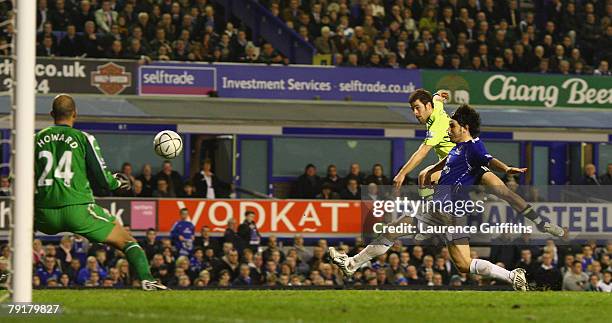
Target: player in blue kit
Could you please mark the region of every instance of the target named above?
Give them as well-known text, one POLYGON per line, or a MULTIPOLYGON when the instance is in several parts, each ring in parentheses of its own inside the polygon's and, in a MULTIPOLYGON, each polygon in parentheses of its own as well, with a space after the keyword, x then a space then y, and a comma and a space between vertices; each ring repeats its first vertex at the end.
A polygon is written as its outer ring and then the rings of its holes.
MULTIPOLYGON (((460 199, 467 200, 467 191, 463 190, 462 188, 474 185, 478 185, 485 174, 490 172, 488 167, 493 158, 486 149, 482 141, 473 134, 477 131, 473 130, 471 132, 474 137, 465 141, 452 141, 456 143, 447 156, 433 167, 441 171, 440 177, 432 199, 439 202, 451 201, 455 201, 460 199), (444 166, 440 170, 440 165, 444 166)), ((449 123, 449 137, 456 130, 461 127, 458 120, 451 119, 449 123)), ((466 114, 461 112, 470 107, 462 106, 453 114, 458 118, 466 114)), ((432 179, 431 172, 424 177, 424 186, 430 186, 432 179)), ((476 118, 472 114, 463 118, 476 118)), ((455 139, 460 140, 465 138, 460 137, 455 139)), ((473 125, 477 121, 470 121, 473 125)), ((461 122, 469 122, 467 121, 461 120, 461 122)))
MULTIPOLYGON (((460 188, 485 182, 489 186, 495 182, 493 178, 500 179, 489 171, 488 166, 507 171, 511 169, 502 162, 495 159, 489 154, 478 136, 480 132, 480 116, 473 108, 463 104, 455 112, 451 118, 448 131, 449 139, 457 145, 452 148, 448 155, 434 166, 429 168, 424 177, 423 185, 427 186, 431 184, 432 176, 435 172, 442 171, 432 201, 455 201, 459 199, 469 200, 461 196, 467 193, 460 188)), ((528 287, 524 269, 520 268, 510 271, 481 259, 471 259, 468 235, 444 235, 449 252, 457 268, 462 272, 487 276, 510 283, 514 289, 525 291, 528 287)), ((378 242, 368 245, 364 250, 354 257, 350 257, 337 251, 333 247, 329 249, 332 261, 342 269, 345 274, 350 276, 364 263, 377 256, 386 252, 393 243, 394 239, 398 238, 404 234, 383 234, 377 238, 378 242)), ((453 222, 452 215, 437 213, 416 215, 420 221, 435 226, 448 226, 453 222)), ((537 226, 562 230, 544 219, 536 215, 532 220, 537 226)), ((507 189, 500 180, 501 187, 494 188, 499 194, 508 194, 507 189)), ((524 172, 524 169, 516 169, 511 172, 524 172)))
POLYGON ((195 231, 195 227, 193 223, 189 220, 189 214, 188 209, 184 208, 180 210, 180 214, 181 220, 177 221, 173 226, 170 234, 173 241, 174 245, 178 246, 178 254, 181 256, 190 256, 192 252, 194 244, 193 245, 195 231))
MULTIPOLYGON (((492 157, 487 151, 482 142, 478 137, 480 130, 480 116, 475 110, 467 105, 462 105, 454 113, 451 118, 448 132, 451 141, 457 145, 449 152, 448 156, 428 171, 425 177, 424 185, 430 184, 432 174, 437 171, 442 170, 438 185, 439 189, 434 194, 434 200, 453 200, 462 199, 461 188, 479 183, 483 175, 490 172, 487 168, 492 157)), ((468 237, 460 235, 452 238, 447 244, 450 255, 460 272, 489 276, 493 278, 511 283, 514 289, 526 291, 528 287, 524 269, 520 268, 509 271, 486 260, 471 258, 468 237)))

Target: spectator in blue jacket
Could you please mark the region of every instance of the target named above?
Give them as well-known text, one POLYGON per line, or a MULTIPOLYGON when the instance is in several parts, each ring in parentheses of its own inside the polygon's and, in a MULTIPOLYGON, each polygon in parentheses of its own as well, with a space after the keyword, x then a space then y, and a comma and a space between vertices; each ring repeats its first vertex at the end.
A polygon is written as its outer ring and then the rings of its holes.
POLYGON ((245 212, 245 219, 243 223, 239 225, 238 230, 238 234, 241 240, 242 247, 251 249, 253 252, 257 252, 260 245, 261 240, 261 236, 257 228, 257 224, 254 220, 255 212, 249 210, 245 212))
POLYGON ((232 285, 235 286, 249 286, 253 285, 253 280, 250 274, 250 268, 248 264, 240 264, 239 275, 233 282, 232 285))
POLYGON ((44 263, 42 266, 38 267, 36 271, 36 275, 40 278, 41 285, 47 285, 47 280, 52 278, 59 282, 60 276, 61 278, 62 273, 59 269, 58 262, 54 256, 46 256, 44 259, 44 263))
POLYGON ((193 257, 191 257, 190 262, 190 271, 194 273, 198 273, 204 269, 205 269, 205 264, 204 253, 203 249, 199 248, 196 248, 193 253, 193 257))
POLYGON ((79 261, 81 266, 84 266, 85 264, 90 245, 88 239, 87 241, 84 237, 77 235, 75 235, 73 240, 72 247, 72 256, 75 257, 80 260, 79 261))
POLYGON ((190 221, 188 209, 184 208, 180 210, 180 215, 181 219, 174 224, 171 230, 171 238, 178 252, 179 256, 181 255, 190 256, 193 249, 194 241, 195 228, 194 224, 190 221))
POLYGON ((77 283, 80 285, 84 285, 90 278, 92 272, 97 272, 100 279, 104 279, 107 274, 105 270, 99 266, 97 259, 90 255, 87 259, 86 267, 82 268, 79 272, 77 278, 77 283))

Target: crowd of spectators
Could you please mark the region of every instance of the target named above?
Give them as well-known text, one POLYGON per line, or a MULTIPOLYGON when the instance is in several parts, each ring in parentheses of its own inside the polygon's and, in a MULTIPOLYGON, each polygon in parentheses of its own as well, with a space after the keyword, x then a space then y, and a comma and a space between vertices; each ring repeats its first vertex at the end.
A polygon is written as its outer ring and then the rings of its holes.
MULTIPOLYGON (((612 58, 612 1, 534 1, 527 7, 527 1, 459 0, 399 0, 393 1, 371 0, 319 0, 311 1, 289 0, 262 0, 261 4, 316 48, 316 53, 332 55, 336 65, 401 68, 468 69, 483 71, 498 71, 610 75, 609 63, 612 58)), ((208 0, 39 0, 37 14, 38 56, 76 56, 186 61, 288 63, 288 59, 275 50, 270 42, 250 39, 250 31, 234 17, 226 21, 221 7, 208 0)), ((0 32, 0 47, 6 55, 8 47, 2 45, 10 42, 14 34, 13 24, 6 24, 0 32)), ((0 7, 0 19, 5 20, 12 16, 10 5, 5 2, 0 7)))
POLYGON ((336 65, 402 68, 463 69, 522 72, 590 74, 610 75, 608 63, 612 57, 612 1, 535 1, 538 10, 526 10, 515 0, 504 1, 482 0, 432 0, 428 1, 410 0, 385 1, 379 0, 365 0, 357 1, 337 0, 307 1, 291 0, 287 1, 267 0, 267 4, 273 14, 283 20, 316 48, 318 53, 334 55, 336 65))
MULTIPOLYGON (((383 165, 375 164, 368 175, 361 171, 359 163, 352 163, 347 176, 341 177, 338 173, 337 166, 333 164, 328 165, 325 177, 317 176, 317 167, 311 163, 306 166, 303 174, 299 176, 293 184, 293 189, 291 197, 306 199, 337 199, 360 200, 382 200, 391 192, 389 185, 393 184, 392 179, 385 175, 383 165)), ((571 183, 575 185, 612 185, 612 163, 608 163, 605 174, 598 175, 594 164, 585 164, 584 169, 584 175, 571 183)), ((519 177, 512 175, 504 175, 503 179, 505 184, 512 190, 529 200, 534 202, 543 201, 543 197, 539 194, 536 186, 519 186, 519 177)), ((610 193, 606 190, 594 190, 589 193, 606 199, 610 197, 600 195, 610 193)), ((416 184, 416 179, 408 178, 404 181, 404 185, 416 184)))
POLYGON ((573 184, 580 185, 612 185, 612 163, 607 163, 607 168, 605 173, 600 175, 597 174, 597 169, 595 165, 589 163, 584 166, 584 175, 577 181, 573 184))
MULTIPOLYGON (((357 162, 350 165, 348 174, 342 178, 338 173, 337 166, 332 164, 328 166, 326 176, 322 178, 317 175, 317 169, 315 165, 309 163, 305 168, 304 173, 298 177, 294 184, 292 198, 313 199, 341 199, 358 200, 362 199, 374 200, 378 198, 383 199, 379 194, 379 186, 383 186, 392 185, 392 181, 384 174, 384 170, 382 164, 376 164, 373 166, 370 174, 366 176, 357 162), (362 192, 362 186, 367 187, 367 192, 362 192)), ((408 179, 404 184, 414 183, 413 179, 408 179)))
MULTIPOLYGON (((126 59, 136 59, 144 61, 157 60, 262 63, 287 63, 286 59, 267 42, 256 42, 261 46, 255 46, 247 34, 248 30, 236 26, 217 11, 219 7, 208 0, 190 0, 184 1, 150 0, 38 0, 37 21, 37 55, 44 57, 54 56, 126 59)), ((0 45, 10 43, 14 35, 14 24, 7 24, 0 32, 0 45)), ((10 2, 0 7, 0 21, 5 21, 14 15, 10 2)), ((4 47, 4 53, 8 54, 11 47, 4 47)))
MULTIPOLYGON (((148 163, 143 165, 139 173, 134 171, 131 163, 125 162, 118 171, 126 176, 131 181, 131 188, 128 190, 119 189, 111 192, 98 189, 96 185, 92 187, 96 196, 140 197, 175 198, 173 197, 186 198, 205 198, 209 199, 220 198, 229 198, 233 192, 233 184, 225 182, 217 177, 212 171, 212 160, 206 159, 202 162, 200 170, 191 176, 185 177, 174 169, 171 161, 167 160, 162 163, 160 171, 156 173, 153 172, 153 167, 148 163)), ((9 176, 0 176, 0 196, 12 196, 12 184, 9 176)))
MULTIPOLYGON (((321 239, 308 245, 300 235, 282 240, 273 235, 263 237, 258 231, 253 212, 247 211, 241 224, 229 218, 224 235, 212 234, 207 226, 196 229, 189 217, 189 212, 184 208, 169 234, 161 236, 153 229, 149 229, 140 243, 149 259, 154 276, 172 288, 265 286, 270 287, 293 286, 434 286, 447 287, 499 285, 501 283, 478 276, 459 273, 451 261, 447 248, 443 246, 419 245, 410 240, 396 242, 389 252, 366 264, 350 279, 345 279, 337 267, 326 262, 327 239, 321 239)), ((472 258, 479 258, 478 251, 483 252, 488 260, 507 268, 521 267, 528 270, 528 279, 542 289, 592 291, 612 291, 612 241, 605 245, 597 245, 594 241, 578 244, 568 239, 546 241, 542 247, 528 235, 514 236, 502 234, 493 240, 487 251, 477 248, 472 251, 472 258)), ((101 244, 94 244, 77 235, 65 235, 58 244, 50 243, 44 245, 38 238, 33 245, 33 257, 35 272, 33 283, 35 287, 103 287, 114 288, 139 286, 135 274, 121 252, 101 244)), ((352 164, 348 175, 340 179, 334 165, 329 165, 327 176, 322 179, 317 176, 315 165, 308 165, 296 183, 296 192, 303 194, 315 194, 315 198, 359 198, 360 184, 367 184, 368 196, 376 200, 376 192, 370 188, 391 184, 379 164, 373 165, 371 174, 367 176, 361 172, 358 164, 352 164)), ((210 198, 212 194, 217 195, 210 172, 210 160, 205 160, 201 172, 194 175, 194 182, 183 183, 179 174, 166 161, 158 174, 152 174, 150 165, 144 165, 142 175, 134 176, 128 163, 124 165, 122 171, 133 179, 134 189, 130 196, 169 196, 181 193, 210 198)), ((612 168, 610 163, 607 173, 599 177, 591 173, 591 165, 585 165, 585 178, 595 181, 591 185, 611 184, 612 168)), ((349 245, 338 240, 332 241, 351 255, 358 253, 365 246, 360 237, 349 245)), ((0 250, 0 277, 5 277, 10 251, 7 245, 0 250)), ((10 193, 10 182, 3 176, 0 180, 0 193, 10 193)), ((504 180, 513 190, 517 188, 516 179, 509 177, 504 180)))
MULTIPOLYGON (((183 235, 180 229, 167 237, 161 237, 152 229, 148 230, 145 237, 140 243, 149 258, 153 275, 163 283, 174 289, 206 287, 293 286, 428 286, 449 287, 498 285, 502 283, 479 276, 459 273, 451 261, 447 247, 439 246, 404 245, 398 240, 387 253, 366 264, 350 279, 345 279, 339 269, 325 260, 328 240, 320 239, 312 246, 305 246, 304 238, 298 235, 284 243, 271 234, 264 246, 260 240, 254 241, 255 236, 260 237, 257 231, 253 232, 253 217, 247 214, 245 222, 237 227, 233 219, 229 221, 224 236, 211 236, 208 227, 203 227, 199 234, 183 235)), ((507 268, 523 267, 528 271, 528 279, 540 289, 590 291, 612 291, 612 242, 598 246, 592 241, 578 246, 567 241, 547 241, 545 246, 538 246, 530 242, 527 234, 512 241, 491 245, 489 260, 507 268)), ((59 245, 49 244, 45 245, 38 239, 33 243, 34 287, 103 287, 116 288, 138 286, 138 280, 121 252, 103 245, 92 244, 82 237, 65 235, 59 245)), ((359 238, 351 246, 340 243, 340 247, 353 256, 365 246, 359 238)), ((1 251, 0 271, 5 272, 10 253, 8 246, 4 246, 1 251)), ((479 258, 478 252, 472 251, 472 257, 479 258)))
MULTIPOLYGON (((94 192, 98 195, 112 195, 122 197, 153 197, 208 198, 227 198, 233 196, 233 185, 217 178, 212 171, 211 160, 207 159, 202 164, 201 169, 188 180, 184 180, 182 175, 174 170, 170 161, 164 161, 159 172, 154 175, 151 164, 145 164, 138 175, 135 174, 130 163, 123 163, 120 172, 124 174, 131 180, 132 186, 131 190, 120 190, 113 192, 94 192)), ((343 177, 338 173, 337 165, 332 164, 327 166, 327 171, 325 177, 318 176, 316 165, 309 164, 304 168, 304 173, 295 180, 289 197, 303 199, 326 199, 371 200, 384 199, 389 192, 388 186, 393 184, 392 180, 385 175, 383 166, 379 164, 373 165, 370 173, 366 176, 358 163, 352 163, 347 175, 343 177)), ((590 164, 584 165, 584 175, 571 184, 578 185, 612 185, 612 163, 608 163, 606 172, 601 175, 597 174, 595 165, 590 164)), ((504 183, 514 191, 531 201, 541 201, 539 193, 531 191, 524 191, 521 189, 538 189, 532 186, 519 187, 519 179, 515 176, 503 176, 504 183)), ((12 191, 9 177, 0 175, 0 196, 10 196, 12 191)), ((403 185, 411 185, 416 184, 416 179, 407 178, 403 185)), ((602 191, 600 195, 608 192, 602 191)))
POLYGON ((127 162, 122 165, 120 172, 128 177, 132 184, 130 190, 120 190, 112 192, 94 192, 97 196, 111 194, 115 196, 126 197, 147 197, 170 198, 174 197, 187 198, 226 198, 231 195, 232 185, 221 180, 212 172, 212 161, 206 158, 202 163, 200 170, 187 180, 184 180, 182 175, 175 171, 170 161, 164 161, 160 171, 156 174, 153 173, 151 164, 144 164, 139 175, 134 172, 131 164, 127 162))

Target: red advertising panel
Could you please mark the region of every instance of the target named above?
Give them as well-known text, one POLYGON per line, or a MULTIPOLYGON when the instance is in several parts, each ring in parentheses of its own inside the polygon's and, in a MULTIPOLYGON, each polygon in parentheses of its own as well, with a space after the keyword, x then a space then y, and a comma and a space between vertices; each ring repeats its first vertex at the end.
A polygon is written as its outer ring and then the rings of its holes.
POLYGON ((255 212, 255 220, 260 232, 265 233, 271 232, 285 234, 297 233, 336 234, 359 234, 361 229, 361 205, 359 201, 324 201, 316 200, 312 201, 300 200, 196 200, 167 199, 158 201, 158 230, 163 231, 170 231, 172 226, 179 218, 179 209, 188 208, 192 221, 198 231, 204 225, 210 226, 212 232, 221 232, 225 231, 228 219, 232 217, 241 223, 247 210, 255 212))

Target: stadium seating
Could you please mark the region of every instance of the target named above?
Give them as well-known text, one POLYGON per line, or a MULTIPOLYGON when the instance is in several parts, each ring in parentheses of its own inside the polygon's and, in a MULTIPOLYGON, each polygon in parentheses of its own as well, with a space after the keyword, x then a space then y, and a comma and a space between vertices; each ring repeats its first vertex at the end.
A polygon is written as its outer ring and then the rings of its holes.
MULTIPOLYGON (((143 1, 112 1, 107 15, 110 24, 104 21, 103 0, 95 7, 88 1, 58 1, 52 2, 41 1, 38 20, 39 42, 39 56, 56 55, 125 58, 140 58, 144 56, 154 60, 181 60, 218 62, 311 63, 314 49, 316 54, 332 55, 336 65, 400 68, 464 69, 499 71, 610 75, 608 64, 612 54, 611 4, 604 1, 575 3, 535 2, 535 6, 528 1, 437 1, 429 5, 421 1, 363 1, 352 3, 342 0, 310 2, 268 0, 259 3, 249 0, 210 2, 205 0, 191 1, 169 1, 159 4, 143 1), (76 50, 63 50, 59 45, 69 24, 74 24, 77 35, 64 43, 76 50), (53 33, 51 44, 45 49, 46 22, 53 33), (276 49, 264 54, 260 47, 269 42, 276 49), (95 32, 86 30, 86 21, 95 22, 95 32), (116 39, 121 43, 113 54, 112 45, 116 39), (132 45, 135 37, 141 45, 132 45), (142 31, 133 32, 138 25, 142 31)), ((7 26, 0 33, 0 40, 9 42, 12 38, 12 26, 7 26)), ((7 20, 10 7, 4 4, 0 9, 0 16, 7 20)))

